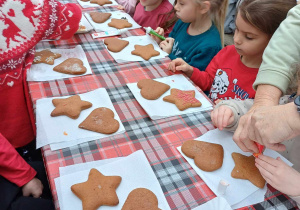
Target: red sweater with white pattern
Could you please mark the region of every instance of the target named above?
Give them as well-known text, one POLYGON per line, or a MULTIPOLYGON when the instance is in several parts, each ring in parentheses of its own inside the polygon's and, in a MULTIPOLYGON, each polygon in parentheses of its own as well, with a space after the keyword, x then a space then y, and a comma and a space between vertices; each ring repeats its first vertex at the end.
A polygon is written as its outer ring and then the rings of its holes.
POLYGON ((63 4, 53 0, 0 0, 0 9, 1 13, 0 24, 0 118, 0 175, 19 186, 22 186, 32 179, 36 173, 23 159, 14 148, 22 147, 27 144, 35 138, 35 123, 33 109, 30 98, 26 78, 26 72, 30 67, 34 58, 35 46, 41 39, 66 39, 71 38, 78 28, 82 13, 79 7, 74 4, 63 4))

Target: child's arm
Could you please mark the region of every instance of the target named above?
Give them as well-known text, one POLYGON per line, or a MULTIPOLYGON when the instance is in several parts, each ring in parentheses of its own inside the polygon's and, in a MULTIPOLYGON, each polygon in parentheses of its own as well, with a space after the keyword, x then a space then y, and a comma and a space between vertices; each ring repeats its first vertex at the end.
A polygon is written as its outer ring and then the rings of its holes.
POLYGON ((264 179, 273 187, 281 192, 290 196, 297 202, 298 206, 300 205, 300 173, 291 167, 289 166, 278 157, 278 158, 274 159, 270 157, 262 155, 261 155, 257 157, 259 158, 255 158, 255 164, 256 166, 259 170, 264 179))
POLYGON ((134 14, 137 1, 138 0, 117 0, 117 2, 119 5, 117 7, 118 9, 125 10, 125 12, 132 16, 134 15, 132 14, 134 14))
POLYGON ((236 100, 233 99, 229 100, 223 100, 218 103, 215 107, 211 114, 211 118, 213 122, 213 124, 221 130, 224 129, 230 131, 235 131, 237 127, 240 117, 247 113, 253 104, 254 100, 252 99, 247 99, 242 101, 240 100, 236 100))

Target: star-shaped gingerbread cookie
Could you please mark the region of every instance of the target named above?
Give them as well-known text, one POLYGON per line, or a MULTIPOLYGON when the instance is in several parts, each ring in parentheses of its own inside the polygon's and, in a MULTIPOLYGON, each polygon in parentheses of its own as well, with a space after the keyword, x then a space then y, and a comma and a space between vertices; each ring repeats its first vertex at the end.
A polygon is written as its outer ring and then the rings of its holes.
POLYGON ((110 23, 108 23, 108 26, 113 27, 119 29, 128 28, 132 27, 132 24, 127 21, 128 20, 122 19, 118 19, 112 18, 110 23))
POLYGON ((102 6, 106 4, 112 4, 112 2, 108 0, 91 0, 90 3, 94 3, 99 5, 102 6))
POLYGON ((199 107, 203 104, 200 101, 195 98, 195 91, 193 90, 184 91, 174 88, 172 89, 171 90, 171 95, 167 96, 166 96, 162 99, 167 102, 174 103, 180 111, 182 111, 188 108, 193 107, 199 107))
POLYGON ((68 98, 62 99, 53 99, 52 102, 55 107, 55 109, 51 112, 51 116, 54 117, 58 116, 65 115, 73 119, 77 119, 79 116, 82 110, 84 110, 90 108, 92 105, 93 104, 87 101, 82 101, 79 95, 75 95, 68 98))
POLYGON ((148 60, 152 57, 157 56, 161 53, 159 52, 155 50, 154 51, 154 46, 151 44, 149 44, 144 46, 140 45, 134 45, 135 50, 131 52, 131 54, 139 56, 146 60, 148 60))
POLYGON ((118 197, 116 193, 116 190, 120 183, 122 179, 120 176, 106 176, 101 173, 97 170, 93 168, 90 171, 87 181, 82 183, 75 184, 70 187, 72 191, 76 196, 82 200, 82 204, 83 210, 94 210, 98 209, 102 205, 110 206, 114 206, 118 205, 119 201, 118 197))
POLYGON ((263 188, 266 182, 260 173, 258 169, 255 165, 255 157, 251 155, 252 156, 245 156, 241 154, 237 153, 232 153, 232 157, 235 163, 235 167, 233 169, 231 173, 231 176, 234 178, 241 179, 245 179, 250 181, 251 183, 260 188, 263 188))
POLYGON ((47 49, 45 50, 43 50, 39 52, 35 52, 35 56, 33 62, 33 64, 43 63, 47 64, 52 65, 54 64, 54 60, 61 57, 61 54, 57 53, 54 53, 47 49))

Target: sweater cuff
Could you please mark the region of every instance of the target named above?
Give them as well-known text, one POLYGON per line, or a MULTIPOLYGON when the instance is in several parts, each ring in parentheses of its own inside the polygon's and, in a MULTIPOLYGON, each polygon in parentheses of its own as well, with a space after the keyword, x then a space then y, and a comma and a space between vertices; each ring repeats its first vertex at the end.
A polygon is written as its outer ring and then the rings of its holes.
POLYGON ((253 85, 253 87, 256 91, 257 90, 257 86, 260 85, 264 84, 265 85, 271 85, 276 87, 281 90, 283 94, 285 94, 288 87, 291 82, 291 80, 284 74, 279 73, 281 72, 271 70, 269 69, 263 69, 265 70, 260 70, 253 85))

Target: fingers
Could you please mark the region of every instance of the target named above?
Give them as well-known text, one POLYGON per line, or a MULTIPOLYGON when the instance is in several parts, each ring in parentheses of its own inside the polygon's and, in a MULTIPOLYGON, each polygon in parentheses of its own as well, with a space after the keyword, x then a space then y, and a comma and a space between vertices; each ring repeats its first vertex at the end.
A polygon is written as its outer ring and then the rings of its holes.
POLYGON ((285 151, 286 150, 286 146, 282 144, 278 143, 274 144, 270 144, 266 145, 267 148, 277 151, 285 151))

